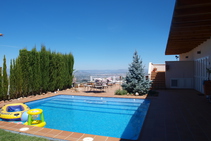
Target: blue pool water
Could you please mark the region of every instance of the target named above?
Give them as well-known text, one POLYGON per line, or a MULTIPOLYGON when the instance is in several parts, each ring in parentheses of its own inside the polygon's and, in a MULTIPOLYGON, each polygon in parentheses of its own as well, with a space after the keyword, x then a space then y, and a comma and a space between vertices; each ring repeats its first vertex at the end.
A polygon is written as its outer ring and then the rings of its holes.
POLYGON ((44 127, 49 128, 56 129, 75 132, 90 134, 128 139, 134 140, 138 139, 141 130, 150 102, 149 100, 138 99, 120 98, 95 97, 82 96, 59 95, 52 97, 26 103, 31 109, 36 108, 43 109, 45 118, 47 125, 44 127))

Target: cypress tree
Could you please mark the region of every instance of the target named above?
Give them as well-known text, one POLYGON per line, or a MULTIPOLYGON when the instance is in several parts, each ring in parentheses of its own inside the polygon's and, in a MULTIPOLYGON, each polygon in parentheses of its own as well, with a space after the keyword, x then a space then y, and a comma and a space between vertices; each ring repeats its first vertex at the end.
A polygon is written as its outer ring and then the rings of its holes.
POLYGON ((41 78, 42 78, 41 81, 42 92, 47 92, 48 88, 49 80, 49 52, 47 51, 46 50, 45 46, 43 46, 41 47, 40 58, 40 62, 41 78))
POLYGON ((31 70, 29 63, 30 62, 29 59, 29 53, 26 49, 22 49, 21 51, 20 49, 19 55, 20 59, 19 57, 20 65, 19 63, 22 73, 23 85, 22 90, 22 94, 23 98, 25 95, 26 97, 31 87, 30 85, 32 84, 30 82, 31 78, 30 80, 31 73, 29 72, 31 72, 30 68, 31 70))
POLYGON ((146 94, 149 90, 150 86, 150 82, 149 81, 145 79, 144 70, 144 66, 143 68, 142 62, 139 57, 137 52, 136 50, 133 56, 133 62, 129 65, 128 72, 125 79, 126 82, 122 84, 122 88, 125 90, 127 90, 127 92, 135 94, 136 92, 140 94, 138 95, 146 94))
POLYGON ((61 61, 59 54, 53 54, 55 55, 54 59, 55 67, 54 69, 55 73, 55 81, 56 79, 55 84, 54 90, 55 88, 55 90, 59 88, 61 81, 61 79, 60 74, 63 72, 59 72, 62 70, 61 65, 60 59, 61 61))
POLYGON ((69 56, 69 67, 68 65, 69 70, 68 68, 69 74, 69 78, 70 76, 69 81, 69 87, 73 86, 72 85, 72 81, 74 76, 73 77, 73 73, 74 69, 73 70, 74 64, 74 58, 72 54, 71 53, 67 56, 69 56))
POLYGON ((28 59, 27 64, 28 67, 27 72, 28 76, 27 95, 33 95, 35 93, 34 90, 34 81, 37 81, 35 80, 34 79, 34 72, 33 67, 34 69, 34 63, 36 58, 34 58, 32 51, 27 51, 28 58, 27 56, 28 59))
POLYGON ((65 64, 64 55, 63 55, 59 53, 58 53, 56 58, 57 70, 57 83, 56 88, 59 89, 63 89, 65 84, 65 78, 64 80, 65 74, 65 64))
POLYGON ((40 66, 40 56, 39 52, 37 52, 36 48, 33 48, 31 52, 30 51, 31 55, 30 57, 31 57, 30 61, 31 59, 31 65, 30 65, 32 73, 32 80, 29 82, 33 82, 30 84, 32 84, 32 88, 33 94, 39 93, 40 91, 41 85, 40 87, 41 83, 41 79, 40 66))
POLYGON ((16 87, 15 85, 16 91, 16 93, 15 93, 17 97, 21 97, 23 92, 23 88, 24 90, 23 85, 24 81, 23 72, 21 67, 21 63, 20 58, 19 56, 16 60, 14 67, 15 79, 16 80, 15 83, 16 87))
POLYGON ((65 73, 64 71, 65 78, 64 76, 65 89, 66 88, 70 87, 69 82, 71 78, 70 74, 70 70, 71 70, 69 67, 69 63, 70 61, 68 57, 70 56, 67 54, 66 53, 64 57, 65 67, 64 65, 65 69, 65 73))
POLYGON ((66 87, 70 88, 72 85, 73 73, 74 69, 73 71, 74 62, 74 58, 72 54, 70 53, 66 55, 65 56, 65 62, 66 72, 65 73, 66 77, 65 82, 66 80, 66 87))
POLYGON ((40 57, 40 52, 36 52, 36 57, 37 61, 36 62, 36 67, 37 65, 36 71, 37 85, 36 84, 37 94, 38 92, 41 93, 41 85, 42 81, 41 78, 42 80, 41 75, 41 71, 40 64, 41 66, 40 57))
POLYGON ((0 67, 0 100, 3 100, 3 82, 2 79, 3 81, 2 74, 2 67, 0 67))
POLYGON ((30 52, 25 49, 20 50, 18 58, 15 60, 11 61, 10 72, 11 73, 10 77, 11 85, 12 83, 11 90, 10 94, 15 96, 14 97, 26 96, 29 94, 34 94, 40 92, 41 88, 43 92, 52 91, 59 89, 63 89, 68 87, 72 85, 72 78, 74 59, 72 54, 64 55, 63 54, 49 51, 46 51, 45 46, 43 46, 42 45, 40 53, 34 47, 30 52))
POLYGON ((55 59, 56 61, 56 54, 54 51, 52 54, 51 52, 49 59, 50 57, 49 70, 49 90, 52 91, 56 90, 57 78, 56 79, 57 75, 57 67, 55 59))
POLYGON ((8 79, 7 72, 6 59, 5 55, 4 54, 3 65, 3 99, 7 99, 8 85, 8 79))
POLYGON ((15 96, 15 81, 14 68, 14 62, 12 59, 10 62, 10 78, 9 76, 10 84, 10 97, 13 98, 18 98, 16 97, 15 96))

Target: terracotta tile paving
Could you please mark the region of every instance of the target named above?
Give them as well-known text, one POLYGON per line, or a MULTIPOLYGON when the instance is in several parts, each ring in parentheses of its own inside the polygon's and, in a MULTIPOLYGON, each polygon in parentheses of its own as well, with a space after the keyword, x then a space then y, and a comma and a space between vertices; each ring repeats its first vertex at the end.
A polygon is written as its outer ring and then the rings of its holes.
POLYGON ((35 133, 41 130, 42 130, 42 128, 33 126, 29 126, 27 127, 31 130, 23 131, 23 132, 31 134, 35 133))
POLYGON ((9 125, 7 124, 9 123, 0 121, 1 125, 0 123, 0 127, 4 127, 5 125, 9 125))
POLYGON ((54 138, 60 139, 64 140, 72 134, 74 132, 63 131, 62 132, 55 134, 54 138))
POLYGON ((9 126, 12 128, 13 128, 14 131, 19 131, 19 129, 25 127, 25 126, 21 124, 17 124, 13 126, 9 126))
POLYGON ((109 137, 108 138, 106 141, 119 141, 121 139, 117 138, 109 137))
MULTIPOLYGON (((41 128, 43 129, 37 131, 36 134, 37 135, 42 136, 49 135, 48 133, 54 129, 45 128, 41 128)), ((48 137, 49 137, 50 136, 48 136, 48 137)))
POLYGON ((63 132, 61 131, 63 130, 59 130, 53 129, 55 130, 51 130, 49 133, 48 131, 48 134, 51 138, 53 135, 53 137, 63 132))
POLYGON ((96 135, 87 134, 83 134, 80 138, 81 139, 88 137, 95 138, 96 135))
POLYGON ((95 136, 94 139, 94 141, 106 141, 108 137, 100 136, 95 136))
POLYGON ((80 139, 83 135, 82 133, 74 133, 72 134, 66 138, 64 139, 67 140, 72 140, 70 141, 74 140, 75 141, 80 139), (74 134, 75 134, 75 135, 74 136, 74 134))
MULTIPOLYGON (((137 141, 211 141, 211 104, 198 92, 194 90, 159 90, 159 97, 133 96, 117 96, 113 94, 115 90, 119 89, 119 86, 114 86, 114 87, 107 89, 106 92, 99 93, 87 92, 83 89, 79 92, 73 92, 69 90, 60 91, 56 93, 50 93, 43 95, 26 98, 23 98, 19 100, 15 100, 8 102, 4 103, 0 103, 0 107, 6 104, 13 103, 22 103, 35 100, 53 96, 60 94, 75 95, 95 96, 106 97, 116 97, 139 98, 146 98, 152 100, 144 123, 139 137, 137 141)), ((12 123, 0 121, 0 128, 3 129, 31 134, 42 136, 49 137, 62 140, 81 141, 86 137, 90 137, 94 138, 94 141, 130 141, 127 140, 116 138, 101 136, 85 134, 45 128, 23 125, 12 123), (24 131, 20 131, 20 128, 25 128, 29 128, 29 130, 24 131)))
POLYGON ((72 134, 68 137, 74 138, 78 138, 78 139, 82 137, 83 135, 83 133, 79 133, 73 132, 73 134, 72 134))

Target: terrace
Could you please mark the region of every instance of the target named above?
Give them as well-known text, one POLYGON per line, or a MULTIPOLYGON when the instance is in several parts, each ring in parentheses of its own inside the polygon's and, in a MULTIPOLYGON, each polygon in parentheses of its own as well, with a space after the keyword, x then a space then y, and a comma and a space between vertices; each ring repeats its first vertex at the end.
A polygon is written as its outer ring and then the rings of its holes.
MULTIPOLYGON (((211 108, 210 104, 202 94, 194 90, 158 90, 160 95, 156 97, 152 96, 118 96, 114 95, 114 91, 121 86, 117 85, 111 88, 110 88, 104 93, 92 93, 78 92, 74 92, 70 90, 60 91, 57 93, 50 93, 34 97, 26 98, 17 101, 19 102, 26 102, 60 94, 74 95, 97 96, 111 97, 144 98, 150 99, 151 103, 141 132, 138 141, 170 141, 179 141, 200 140, 206 141, 211 140, 211 136, 210 132, 211 128, 211 121, 210 123, 211 116, 210 112, 211 108)), ((80 133, 70 132, 45 128, 35 127, 11 123, 4 122, 0 121, 0 128, 2 129, 23 133, 46 137, 48 138, 60 140, 82 141, 86 137, 90 137, 94 138, 94 141, 119 141, 124 139, 105 137, 106 136, 89 135, 80 133), (20 131, 20 128, 24 127, 28 127, 30 129, 26 131, 20 131)), ((18 100, 14 101, 14 103, 18 100)), ((12 103, 8 102, 6 103, 12 103)), ((3 104, 0 105, 3 106, 3 104)))
MULTIPOLYGON (((25 98, 20 100, 16 100, 8 103, 22 102, 26 102, 44 98, 60 94, 80 95, 91 96, 125 97, 138 98, 146 98, 151 100, 151 104, 139 137, 138 141, 190 141, 195 140, 211 141, 211 136, 210 132, 211 128, 211 108, 210 104, 206 99, 204 95, 195 90, 189 89, 185 89, 159 90, 159 97, 145 96, 115 96, 113 91, 121 87, 117 85, 103 93, 96 93, 72 92, 71 90, 63 91, 56 93, 51 93, 34 97, 25 98)), ((207 0, 197 1, 199 0, 186 0, 188 1, 177 0, 177 6, 175 10, 170 33, 165 54, 168 55, 185 53, 193 49, 208 39, 210 39, 210 7, 211 3, 207 0)), ((94 141, 118 141, 123 139, 92 135, 64 131, 45 128, 33 127, 32 126, 20 125, 13 123, 8 123, 0 121, 0 128, 2 129, 14 131, 20 133, 32 134, 34 135, 47 137, 61 140, 82 141, 86 137, 90 137, 94 138, 94 141), (27 126, 30 129, 26 131, 20 131, 19 129, 27 126)), ((1 108, 5 103, 0 103, 1 108)))

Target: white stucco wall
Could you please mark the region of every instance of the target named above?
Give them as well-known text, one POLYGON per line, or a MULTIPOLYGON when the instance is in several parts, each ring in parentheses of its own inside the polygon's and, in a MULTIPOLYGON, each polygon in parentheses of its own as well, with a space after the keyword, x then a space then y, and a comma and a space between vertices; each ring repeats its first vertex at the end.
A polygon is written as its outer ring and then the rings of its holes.
POLYGON ((208 40, 200 45, 189 52, 181 54, 180 55, 180 61, 187 61, 194 60, 205 57, 209 56, 210 60, 211 63, 211 39, 208 39, 208 40), (198 51, 201 51, 201 54, 197 54, 198 51))
POLYGON ((166 71, 166 87, 168 88, 172 88, 171 83, 172 79, 177 79, 179 80, 181 85, 176 88, 193 88, 194 69, 194 61, 166 61, 166 66, 168 66, 168 69, 166 71))
POLYGON ((150 62, 149 65, 148 72, 150 73, 155 67, 157 70, 158 71, 165 71, 165 64, 154 64, 150 62))

